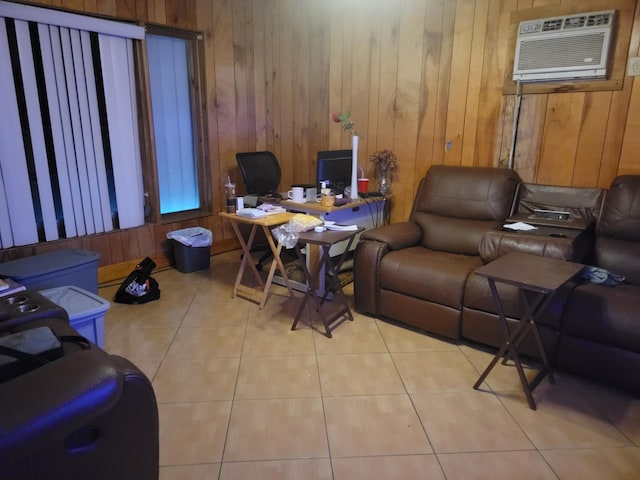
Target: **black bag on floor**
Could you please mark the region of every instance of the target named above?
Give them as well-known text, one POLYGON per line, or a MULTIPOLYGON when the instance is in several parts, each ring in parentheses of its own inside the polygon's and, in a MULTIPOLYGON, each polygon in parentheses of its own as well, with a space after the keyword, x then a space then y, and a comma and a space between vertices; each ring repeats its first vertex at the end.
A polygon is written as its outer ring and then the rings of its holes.
POLYGON ((144 258, 122 283, 116 292, 114 300, 116 303, 133 304, 143 304, 160 298, 160 291, 158 283, 150 274, 157 265, 148 257, 144 258))

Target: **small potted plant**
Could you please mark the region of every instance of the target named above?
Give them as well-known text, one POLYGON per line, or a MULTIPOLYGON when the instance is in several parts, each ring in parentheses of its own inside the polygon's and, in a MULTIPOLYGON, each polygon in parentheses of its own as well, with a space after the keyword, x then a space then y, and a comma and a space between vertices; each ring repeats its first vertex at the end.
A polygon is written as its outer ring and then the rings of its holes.
POLYGON ((395 169, 397 163, 397 159, 395 155, 391 150, 385 149, 374 153, 371 155, 370 160, 376 166, 378 179, 378 189, 382 195, 388 195, 391 190, 391 174, 393 169, 395 169))

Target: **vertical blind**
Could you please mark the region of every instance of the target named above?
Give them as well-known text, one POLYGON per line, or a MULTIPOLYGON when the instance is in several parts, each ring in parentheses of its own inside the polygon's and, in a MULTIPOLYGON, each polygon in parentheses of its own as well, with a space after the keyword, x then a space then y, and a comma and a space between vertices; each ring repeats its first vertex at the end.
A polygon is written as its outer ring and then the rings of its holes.
POLYGON ((144 201, 137 121, 132 40, 145 37, 141 27, 52 10, 0 1, 0 153, 0 248, 5 248, 138 226, 144 224, 144 201))

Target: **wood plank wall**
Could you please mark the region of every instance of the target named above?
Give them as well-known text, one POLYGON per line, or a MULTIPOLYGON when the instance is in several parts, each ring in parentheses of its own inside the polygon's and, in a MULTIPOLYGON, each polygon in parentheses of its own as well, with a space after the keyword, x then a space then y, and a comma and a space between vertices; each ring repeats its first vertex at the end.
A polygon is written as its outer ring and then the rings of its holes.
MULTIPOLYGON (((513 46, 509 41, 510 15, 516 10, 555 5, 580 4, 580 0, 94 0, 41 0, 33 3, 57 6, 71 10, 200 30, 205 33, 209 144, 211 168, 213 173, 214 211, 220 210, 224 201, 221 187, 227 175, 242 184, 235 163, 236 151, 271 149, 278 156, 283 172, 281 191, 294 182, 314 182, 316 151, 350 147, 350 138, 330 118, 332 112, 350 110, 361 136, 360 163, 372 180, 376 173, 367 159, 376 149, 393 149, 400 162, 393 176, 393 222, 407 219, 418 181, 432 164, 504 166, 510 149, 515 96, 502 94, 507 59, 513 46)), ((525 181, 551 184, 607 187, 617 174, 640 173, 640 83, 627 76, 622 90, 614 91, 523 95, 514 166, 525 181)), ((150 255, 161 265, 168 263, 167 231, 198 224, 214 231, 214 252, 234 245, 232 232, 216 215, 181 224, 155 225, 84 238, 0 251, 0 261, 60 248, 73 247, 88 248, 101 253, 100 266, 124 265, 150 255)), ((637 56, 640 42, 640 18, 636 7, 628 56, 637 56)))

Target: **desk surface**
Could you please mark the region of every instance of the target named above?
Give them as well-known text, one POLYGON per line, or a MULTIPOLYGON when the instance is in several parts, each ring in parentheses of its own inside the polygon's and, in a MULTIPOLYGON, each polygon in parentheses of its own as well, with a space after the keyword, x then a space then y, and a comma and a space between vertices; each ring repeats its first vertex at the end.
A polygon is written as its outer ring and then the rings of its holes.
POLYGON ((253 224, 268 227, 280 225, 288 222, 294 215, 294 213, 288 212, 280 213, 269 215, 259 218, 250 218, 241 216, 234 213, 221 212, 218 214, 222 217, 227 218, 233 221, 237 221, 243 223, 253 224))
POLYGON ((346 210, 376 202, 384 201, 385 197, 379 196, 381 197, 373 197, 355 200, 345 204, 337 206, 322 206, 320 202, 305 202, 301 203, 290 200, 283 199, 279 204, 285 208, 293 210, 298 210, 313 213, 325 214, 342 210, 346 210))
POLYGON ((494 280, 530 290, 546 293, 552 293, 580 272, 584 266, 576 263, 517 252, 509 252, 488 264, 481 267, 474 272, 478 274, 494 280))

